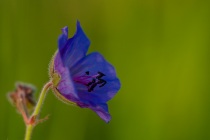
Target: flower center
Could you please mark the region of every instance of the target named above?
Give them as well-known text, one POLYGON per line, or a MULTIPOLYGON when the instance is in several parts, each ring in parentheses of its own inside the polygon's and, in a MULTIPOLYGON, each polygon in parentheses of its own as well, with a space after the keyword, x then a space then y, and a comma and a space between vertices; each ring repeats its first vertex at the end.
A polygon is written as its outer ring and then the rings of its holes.
POLYGON ((107 75, 103 74, 105 73, 99 72, 97 73, 99 74, 93 75, 91 76, 89 71, 86 71, 84 75, 77 77, 76 77, 72 79, 76 82, 84 85, 87 86, 87 90, 88 92, 92 92, 97 86, 101 88, 102 87, 108 82, 101 78, 107 75))

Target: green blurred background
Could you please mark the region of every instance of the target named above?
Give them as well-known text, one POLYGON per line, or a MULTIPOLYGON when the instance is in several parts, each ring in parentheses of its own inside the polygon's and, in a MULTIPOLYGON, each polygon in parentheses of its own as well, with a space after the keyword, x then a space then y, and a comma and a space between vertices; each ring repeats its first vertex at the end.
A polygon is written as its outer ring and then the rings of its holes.
POLYGON ((49 120, 37 126, 34 131, 32 140, 141 140, 210 140, 210 73, 210 1, 204 0, 106 0, 95 0, 0 0, 0 120, 0 140, 21 140, 24 138, 25 128, 21 116, 17 114, 15 110, 6 99, 6 93, 13 90, 15 81, 21 81, 34 84, 37 88, 36 98, 42 87, 48 80, 48 64, 57 47, 57 39, 61 28, 68 24, 71 36, 75 32, 76 20, 78 19, 91 42, 90 52, 95 51, 101 52, 116 68, 119 78, 121 79, 122 87, 118 94, 109 103, 109 107, 112 119, 109 124, 104 123, 95 113, 87 109, 76 108, 65 104, 56 99, 52 92, 49 93, 41 113, 41 117, 51 114, 49 120))

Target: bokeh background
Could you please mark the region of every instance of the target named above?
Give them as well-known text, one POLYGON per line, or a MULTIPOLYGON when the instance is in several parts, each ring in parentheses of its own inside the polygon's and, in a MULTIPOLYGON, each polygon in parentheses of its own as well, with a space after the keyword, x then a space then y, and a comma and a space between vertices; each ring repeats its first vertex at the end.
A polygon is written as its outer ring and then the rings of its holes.
POLYGON ((76 20, 78 19, 91 42, 90 52, 95 51, 101 52, 105 57, 109 61, 115 66, 119 77, 121 79, 122 87, 118 94, 109 103, 109 107, 112 119, 109 124, 104 123, 95 113, 87 109, 76 108, 65 104, 56 99, 52 92, 48 94, 43 108, 41 113, 41 117, 51 114, 49 120, 37 126, 34 131, 32 140, 141 140, 210 140, 210 36, 210 2, 206 0, 106 0, 100 1, 96 0, 0 0, 0 120, 0 140, 21 140, 24 138, 25 128, 21 117, 10 104, 7 100, 6 93, 13 90, 15 81, 21 81, 34 84, 37 88, 36 98, 42 87, 48 80, 48 65, 51 58, 57 48, 57 39, 61 28, 67 25, 69 26, 70 36, 74 34, 76 25, 76 20))

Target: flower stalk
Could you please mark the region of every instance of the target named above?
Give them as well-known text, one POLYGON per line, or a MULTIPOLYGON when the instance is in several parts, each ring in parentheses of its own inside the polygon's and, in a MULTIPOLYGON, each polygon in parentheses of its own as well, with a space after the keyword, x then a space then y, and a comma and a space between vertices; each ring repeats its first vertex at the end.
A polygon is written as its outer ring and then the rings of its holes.
POLYGON ((51 80, 50 82, 46 83, 43 88, 41 92, 38 100, 37 105, 36 105, 34 110, 28 121, 27 123, 26 121, 26 127, 25 140, 30 140, 34 126, 39 122, 41 121, 37 119, 37 117, 39 114, 45 98, 47 92, 52 85, 52 84, 51 80))

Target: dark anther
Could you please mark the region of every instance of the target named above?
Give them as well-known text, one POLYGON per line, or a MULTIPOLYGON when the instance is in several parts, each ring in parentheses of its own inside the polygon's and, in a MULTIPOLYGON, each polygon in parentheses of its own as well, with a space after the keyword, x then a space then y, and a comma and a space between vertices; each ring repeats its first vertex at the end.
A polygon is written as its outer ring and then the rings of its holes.
POLYGON ((101 72, 98 72, 99 75, 95 78, 98 79, 98 80, 97 84, 102 84, 98 87, 103 87, 107 82, 105 80, 101 79, 101 78, 106 75, 101 72))
POLYGON ((105 80, 101 79, 100 80, 99 82, 98 80, 98 84, 102 84, 98 87, 103 87, 107 82, 105 80))
MULTIPOLYGON (((91 82, 90 82, 85 86, 88 86, 88 92, 89 92, 93 91, 96 86, 99 85, 99 87, 103 87, 107 82, 103 79, 100 79, 104 76, 106 75, 101 72, 98 72, 98 76, 95 77, 97 78, 93 78, 91 82)), ((89 71, 86 71, 86 75, 89 75, 90 74, 89 71)))
POLYGON ((91 79, 93 80, 86 85, 89 86, 90 86, 90 85, 95 83, 96 81, 96 79, 91 79))
POLYGON ((84 72, 87 74, 85 75, 89 75, 89 71, 84 72))
POLYGON ((94 89, 97 85, 97 83, 93 83, 89 89, 88 87, 88 92, 90 92, 94 90, 94 89))
POLYGON ((99 79, 101 78, 106 75, 101 72, 98 72, 99 75, 95 78, 99 79))

